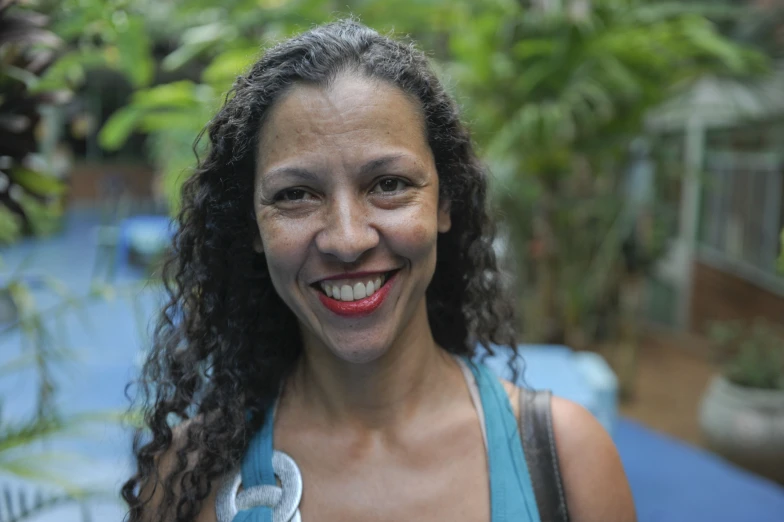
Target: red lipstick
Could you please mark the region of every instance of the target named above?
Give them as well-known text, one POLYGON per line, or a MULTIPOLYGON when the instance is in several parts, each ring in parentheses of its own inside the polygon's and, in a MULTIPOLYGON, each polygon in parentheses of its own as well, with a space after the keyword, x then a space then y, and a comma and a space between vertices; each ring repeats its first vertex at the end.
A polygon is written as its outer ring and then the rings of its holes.
POLYGON ((397 272, 394 272, 387 280, 381 288, 370 296, 365 298, 353 301, 340 301, 327 296, 326 294, 319 292, 319 299, 324 306, 335 314, 346 317, 359 317, 368 315, 379 308, 389 293, 391 287, 397 276, 397 272))

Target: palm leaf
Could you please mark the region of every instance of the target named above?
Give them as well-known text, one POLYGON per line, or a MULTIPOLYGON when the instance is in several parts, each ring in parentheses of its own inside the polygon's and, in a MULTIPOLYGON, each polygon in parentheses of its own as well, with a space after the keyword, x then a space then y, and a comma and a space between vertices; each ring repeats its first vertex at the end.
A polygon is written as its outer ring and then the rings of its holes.
POLYGON ((0 495, 0 505, 5 506, 0 512, 0 522, 22 522, 35 520, 41 515, 52 510, 71 504, 77 503, 81 505, 84 511, 86 501, 96 499, 110 497, 105 492, 83 491, 77 494, 47 492, 40 488, 21 485, 2 484, 0 495))

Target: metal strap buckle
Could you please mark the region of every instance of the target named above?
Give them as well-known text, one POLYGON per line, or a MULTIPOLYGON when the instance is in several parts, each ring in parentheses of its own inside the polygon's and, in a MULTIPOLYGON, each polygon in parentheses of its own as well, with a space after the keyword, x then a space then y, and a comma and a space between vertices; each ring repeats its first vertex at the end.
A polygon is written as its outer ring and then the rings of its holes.
POLYGON ((216 500, 216 513, 218 522, 231 522, 239 511, 260 507, 268 507, 272 509, 272 522, 301 522, 298 506, 301 500, 303 487, 302 477, 298 467, 293 459, 285 453, 274 450, 272 460, 273 470, 281 486, 265 485, 255 486, 239 491, 242 482, 240 470, 236 470, 229 474, 219 488, 216 500))

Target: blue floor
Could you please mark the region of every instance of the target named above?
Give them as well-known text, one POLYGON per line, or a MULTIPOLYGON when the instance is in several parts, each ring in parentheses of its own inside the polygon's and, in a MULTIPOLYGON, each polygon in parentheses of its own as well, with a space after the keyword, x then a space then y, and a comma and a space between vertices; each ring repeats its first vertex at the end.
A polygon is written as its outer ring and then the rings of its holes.
MULTIPOLYGON (((708 453, 671 439, 621 417, 616 424, 614 436, 631 483, 640 522, 784 522, 784 489, 741 470, 708 453)), ((59 403, 65 413, 110 409, 121 410, 127 406, 123 388, 138 367, 144 342, 144 334, 159 297, 153 289, 134 286, 140 274, 121 269, 117 274, 117 283, 126 288, 125 295, 109 300, 88 300, 82 314, 67 313, 57 334, 63 345, 75 350, 77 359, 68 359, 59 375, 59 403)), ((95 227, 100 221, 97 213, 88 209, 71 212, 64 233, 46 240, 26 242, 0 254, 4 266, 0 270, 0 282, 23 263, 27 274, 48 274, 60 280, 76 295, 85 295, 89 289, 96 252, 95 227)), ((89 457, 89 461, 56 463, 51 464, 77 483, 116 491, 131 469, 128 434, 121 429, 108 425, 97 425, 88 430, 87 437, 55 440, 42 450, 68 450, 89 457)), ((25 418, 33 408, 35 389, 31 371, 0 377, 0 397, 6 398, 2 413, 4 420, 25 418)), ((124 513, 121 503, 106 501, 92 507, 92 521, 120 521, 124 513)), ((0 366, 20 354, 20 342, 18 336, 0 336, 0 366)), ((63 508, 34 520, 41 522, 76 522, 82 519, 76 508, 63 508)), ((55 305, 59 299, 39 290, 37 294, 43 306, 55 305)), ((0 475, 0 483, 9 481, 0 475)))
POLYGON ((633 421, 622 419, 617 426, 614 437, 631 485, 640 522, 784 522, 784 488, 734 466, 712 454, 653 431, 633 421))

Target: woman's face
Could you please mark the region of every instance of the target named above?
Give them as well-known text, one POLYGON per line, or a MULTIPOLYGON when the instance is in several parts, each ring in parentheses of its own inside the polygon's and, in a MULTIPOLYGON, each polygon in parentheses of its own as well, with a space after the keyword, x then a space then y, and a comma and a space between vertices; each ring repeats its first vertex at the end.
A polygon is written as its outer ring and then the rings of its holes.
POLYGON ((451 227, 447 205, 439 203, 438 178, 419 107, 397 88, 388 84, 344 74, 328 88, 297 84, 274 105, 261 131, 254 202, 260 238, 259 249, 264 251, 271 279, 279 295, 299 319, 306 348, 325 348, 343 360, 356 363, 369 362, 383 355, 397 339, 414 339, 427 324, 425 292, 435 269, 437 235, 451 227))

